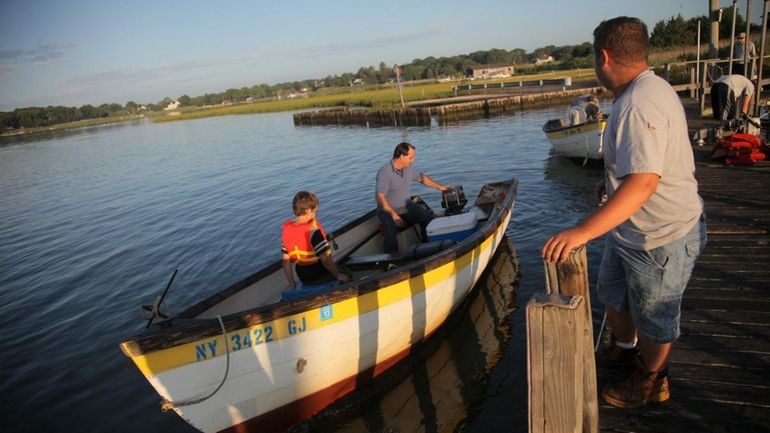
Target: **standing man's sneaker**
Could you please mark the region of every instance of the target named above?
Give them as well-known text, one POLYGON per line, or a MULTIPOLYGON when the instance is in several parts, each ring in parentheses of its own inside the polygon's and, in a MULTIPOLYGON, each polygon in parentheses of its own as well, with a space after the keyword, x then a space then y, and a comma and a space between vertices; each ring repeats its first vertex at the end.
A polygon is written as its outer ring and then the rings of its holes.
POLYGON ((660 403, 669 400, 670 396, 667 367, 662 373, 648 372, 639 362, 635 371, 627 379, 620 383, 607 385, 602 391, 601 395, 604 400, 611 405, 623 409, 640 407, 652 403, 660 403))

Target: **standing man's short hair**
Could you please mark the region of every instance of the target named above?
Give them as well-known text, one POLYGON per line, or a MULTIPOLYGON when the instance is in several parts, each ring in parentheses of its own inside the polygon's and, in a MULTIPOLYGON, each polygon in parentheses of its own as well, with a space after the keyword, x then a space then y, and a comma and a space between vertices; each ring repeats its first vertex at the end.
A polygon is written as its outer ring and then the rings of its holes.
POLYGON ((317 208, 319 204, 319 200, 317 196, 313 192, 305 191, 300 191, 294 196, 293 201, 293 211, 296 216, 300 216, 304 215, 307 211, 312 210, 317 208))
POLYGON ((400 157, 408 154, 410 149, 414 149, 414 146, 408 142, 401 142, 395 147, 393 155, 393 159, 396 159, 400 157))
POLYGON ((621 64, 630 64, 642 61, 646 62, 649 54, 649 43, 647 27, 642 21, 637 18, 622 16, 610 20, 602 21, 594 31, 594 54, 598 55, 603 48, 613 54, 615 61, 621 64))

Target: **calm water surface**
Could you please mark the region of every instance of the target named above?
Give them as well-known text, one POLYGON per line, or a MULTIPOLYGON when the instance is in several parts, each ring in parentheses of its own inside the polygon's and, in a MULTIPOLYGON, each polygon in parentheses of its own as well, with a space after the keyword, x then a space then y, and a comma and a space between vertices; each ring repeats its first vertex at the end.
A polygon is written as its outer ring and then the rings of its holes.
MULTIPOLYGON (((228 117, 162 124, 140 123, 91 129, 57 136, 0 141, 0 349, 0 395, 3 400, 0 423, 5 431, 189 432, 193 429, 173 413, 161 413, 158 396, 117 345, 143 328, 138 306, 151 303, 163 288, 174 269, 180 270, 166 300, 174 312, 278 259, 280 222, 291 215, 291 197, 299 189, 311 189, 321 197, 319 217, 327 228, 334 229, 373 207, 374 172, 391 157, 394 146, 405 138, 417 146, 416 168, 449 185, 461 184, 471 199, 484 182, 519 177, 519 193, 505 243, 475 296, 449 326, 414 359, 383 385, 328 411, 298 430, 339 432, 474 431, 526 431, 526 360, 523 308, 532 293, 544 289, 543 268, 537 249, 550 234, 579 220, 593 208, 592 189, 601 172, 552 156, 540 126, 548 119, 565 114, 560 107, 433 128, 293 127, 291 113, 228 117)), ((440 193, 417 185, 412 190, 440 210, 440 193)), ((595 270, 600 244, 589 245, 589 265, 595 270)))

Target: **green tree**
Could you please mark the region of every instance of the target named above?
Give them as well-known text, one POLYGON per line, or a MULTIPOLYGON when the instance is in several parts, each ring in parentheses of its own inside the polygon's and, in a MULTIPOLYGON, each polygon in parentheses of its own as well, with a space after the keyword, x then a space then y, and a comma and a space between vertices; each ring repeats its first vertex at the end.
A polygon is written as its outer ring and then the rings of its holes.
POLYGON ((389 81, 394 76, 393 72, 392 67, 388 66, 386 63, 381 61, 378 68, 377 79, 379 83, 384 83, 389 81))
POLYGON ((696 32, 692 30, 692 25, 685 21, 680 13, 667 21, 662 20, 656 23, 650 37, 650 44, 654 47, 678 47, 695 44, 696 32))

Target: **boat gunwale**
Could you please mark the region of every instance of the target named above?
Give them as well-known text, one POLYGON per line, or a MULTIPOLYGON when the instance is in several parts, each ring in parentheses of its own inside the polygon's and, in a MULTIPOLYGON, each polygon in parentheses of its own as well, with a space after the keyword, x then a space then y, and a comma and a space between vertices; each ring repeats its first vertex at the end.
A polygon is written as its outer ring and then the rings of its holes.
POLYGON ((589 121, 573 125, 562 126, 554 128, 546 129, 550 122, 561 119, 550 119, 546 121, 542 128, 542 131, 547 134, 552 133, 575 129, 587 126, 600 125, 607 122, 605 118, 597 120, 589 121))
MULTIPOLYGON (((336 303, 372 292, 422 274, 453 261, 479 246, 496 232, 511 209, 515 200, 518 187, 518 178, 512 178, 502 181, 485 183, 484 185, 498 185, 508 183, 506 197, 500 202, 496 201, 486 223, 475 232, 461 242, 437 253, 403 265, 369 279, 352 281, 326 292, 289 301, 281 301, 232 313, 221 317, 227 332, 253 326, 323 306, 336 303)), ((193 317, 249 286, 265 276, 281 268, 280 260, 267 265, 255 273, 233 284, 186 309, 178 315, 157 324, 151 328, 122 342, 120 346, 125 355, 131 357, 148 354, 212 336, 221 335, 221 329, 217 318, 198 319, 193 317)), ((377 211, 372 210, 331 233, 335 237, 353 228, 372 216, 377 211)))

